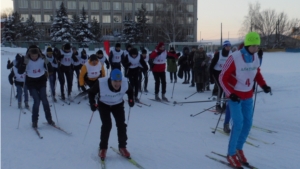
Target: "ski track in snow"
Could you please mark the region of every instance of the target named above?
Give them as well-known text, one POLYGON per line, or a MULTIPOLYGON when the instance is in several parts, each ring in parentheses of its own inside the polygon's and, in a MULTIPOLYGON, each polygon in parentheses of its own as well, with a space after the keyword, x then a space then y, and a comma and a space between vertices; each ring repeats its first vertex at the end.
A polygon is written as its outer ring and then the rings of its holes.
MULTIPOLYGON (((228 167, 208 159, 205 155, 213 151, 226 154, 229 137, 220 133, 212 134, 210 128, 215 126, 219 117, 208 111, 195 117, 190 117, 190 114, 195 114, 206 108, 213 106, 216 102, 187 104, 180 106, 172 106, 173 101, 187 101, 206 100, 211 96, 211 92, 198 93, 187 100, 183 99, 196 91, 188 85, 181 84, 183 80, 178 78, 173 99, 170 99, 173 86, 169 79, 169 75, 167 72, 167 91, 166 95, 170 101, 170 105, 153 102, 147 98, 153 98, 155 95, 142 95, 141 101, 151 105, 151 107, 144 106, 132 108, 127 129, 128 133, 128 143, 127 147, 133 158, 146 169, 200 169, 220 169, 228 167)), ((1 168, 8 169, 58 169, 67 168, 80 169, 87 168, 91 169, 100 167, 97 151, 100 139, 100 130, 101 124, 99 113, 95 112, 84 143, 83 139, 92 113, 87 104, 88 100, 84 100, 79 104, 73 103, 63 106, 60 100, 55 104, 58 118, 59 126, 73 134, 69 136, 56 129, 44 124, 46 121, 42 106, 40 104, 39 131, 44 138, 40 140, 31 128, 31 113, 21 114, 21 119, 19 129, 17 129, 19 113, 17 106, 17 100, 13 98, 11 107, 9 106, 11 86, 8 81, 9 70, 6 70, 7 58, 13 60, 16 53, 25 54, 26 48, 12 48, 2 47, 1 52, 1 101, 1 132, 2 136, 1 145, 2 149, 1 160, 1 168)), ((300 55, 293 53, 278 52, 264 54, 261 71, 268 84, 272 87, 273 95, 266 94, 262 92, 257 94, 257 100, 254 115, 253 125, 277 131, 278 133, 268 133, 252 128, 250 136, 267 142, 276 143, 272 145, 267 145, 260 142, 248 139, 248 141, 260 145, 258 149, 245 144, 244 149, 246 156, 251 164, 262 169, 279 169, 284 168, 295 169, 299 168, 297 161, 300 155, 299 140, 300 121, 299 108, 300 83, 299 72, 300 55)), ((106 164, 108 169, 132 169, 136 167, 108 148, 106 164)), ((113 126, 110 135, 109 146, 118 147, 117 134, 114 118, 112 117, 113 126)), ((154 79, 150 72, 148 91, 154 93, 154 79)), ((53 105, 51 109, 53 120, 57 123, 53 105)), ((129 107, 125 101, 126 121, 127 121, 129 107)), ((77 83, 74 79, 73 90, 77 94, 77 83)), ((58 82, 55 93, 60 94, 58 82)), ((29 105, 33 106, 33 101, 30 97, 29 105)), ((49 103, 53 104, 52 100, 48 97, 49 103)), ((223 127, 222 120, 218 127, 223 127)), ((95 51, 87 51, 91 55, 95 51)))

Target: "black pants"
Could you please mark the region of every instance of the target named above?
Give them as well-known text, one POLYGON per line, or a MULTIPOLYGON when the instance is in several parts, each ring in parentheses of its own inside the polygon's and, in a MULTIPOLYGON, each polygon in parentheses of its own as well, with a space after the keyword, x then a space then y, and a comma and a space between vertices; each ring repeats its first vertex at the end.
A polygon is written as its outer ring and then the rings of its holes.
POLYGON ((220 100, 221 100, 223 94, 223 90, 221 86, 220 87, 219 78, 219 73, 220 75, 221 71, 215 71, 214 69, 213 74, 213 76, 215 83, 216 84, 218 88, 217 103, 218 104, 220 104, 220 100))
POLYGON ((191 84, 194 85, 195 84, 194 81, 194 72, 195 71, 191 70, 191 76, 192 76, 191 80, 191 84))
POLYGON ((142 89, 142 81, 144 81, 143 88, 146 89, 147 89, 148 81, 148 71, 140 71, 139 76, 139 89, 142 89), (145 78, 142 77, 143 75, 144 77, 145 78))
POLYGON ((136 99, 138 96, 139 86, 140 82, 139 78, 140 70, 138 69, 130 69, 129 67, 128 71, 128 75, 127 75, 131 86, 134 90, 134 95, 136 99))
POLYGON ((165 94, 166 92, 166 76, 165 72, 153 72, 153 74, 155 81, 155 94, 158 94, 159 92, 160 83, 162 83, 162 94, 165 94))
POLYGON ((176 73, 178 72, 170 72, 170 79, 172 82, 174 76, 174 80, 178 80, 177 79, 176 73))
POLYGON ((101 102, 98 102, 98 109, 100 114, 100 118, 102 123, 100 137, 100 149, 107 149, 108 147, 108 142, 110 133, 112 126, 111 116, 110 113, 112 113, 115 119, 117 130, 118 140, 119 144, 119 148, 126 148, 127 142, 127 132, 126 130, 127 126, 125 123, 125 119, 124 102, 121 103, 113 106, 107 105, 101 102))
POLYGON ((184 80, 185 82, 189 82, 190 80, 190 71, 188 70, 189 71, 185 70, 184 71, 184 80))
POLYGON ((68 89, 67 88, 68 92, 68 95, 70 95, 72 90, 72 75, 71 70, 60 70, 59 68, 58 73, 58 77, 60 84, 61 94, 63 97, 64 93, 65 77, 66 77, 68 89))
POLYGON ((80 69, 74 68, 76 69, 74 69, 70 72, 72 72, 71 78, 71 82, 73 82, 74 75, 74 71, 76 73, 77 83, 77 87, 79 88, 80 87, 79 83, 79 79, 80 69))

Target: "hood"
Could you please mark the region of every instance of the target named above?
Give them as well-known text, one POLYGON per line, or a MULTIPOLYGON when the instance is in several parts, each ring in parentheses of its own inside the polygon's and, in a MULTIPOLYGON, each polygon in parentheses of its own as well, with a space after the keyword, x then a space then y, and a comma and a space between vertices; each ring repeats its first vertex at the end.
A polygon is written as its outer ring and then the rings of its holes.
POLYGON ((182 50, 182 54, 185 55, 184 51, 187 50, 189 52, 187 54, 191 53, 190 52, 190 50, 186 45, 182 50))

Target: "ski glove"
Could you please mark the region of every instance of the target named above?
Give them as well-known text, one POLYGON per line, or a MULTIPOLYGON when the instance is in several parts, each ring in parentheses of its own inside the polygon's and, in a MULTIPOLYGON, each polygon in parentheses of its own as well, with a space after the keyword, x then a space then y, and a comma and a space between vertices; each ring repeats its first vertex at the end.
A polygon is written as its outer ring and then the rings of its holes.
POLYGON ((81 86, 81 90, 84 92, 86 92, 88 90, 84 87, 86 86, 81 86))
POLYGON ((265 85, 263 86, 262 87, 263 91, 266 93, 272 92, 271 91, 271 87, 270 87, 266 85, 265 85))
POLYGON ((128 103, 130 107, 133 107, 134 106, 134 102, 133 99, 129 99, 128 103))
POLYGON ((97 110, 98 105, 94 103, 89 105, 92 105, 90 106, 92 111, 93 111, 93 112, 97 110))
POLYGON ((239 103, 240 101, 240 99, 236 94, 232 93, 233 94, 229 94, 231 95, 229 96, 232 101, 237 102, 239 103))

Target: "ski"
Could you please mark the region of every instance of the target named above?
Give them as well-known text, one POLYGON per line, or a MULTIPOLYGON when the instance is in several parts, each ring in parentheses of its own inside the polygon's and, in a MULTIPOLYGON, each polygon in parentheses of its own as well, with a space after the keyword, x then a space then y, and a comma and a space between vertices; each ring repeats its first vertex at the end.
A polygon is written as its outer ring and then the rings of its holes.
POLYGON ((61 101, 68 105, 70 105, 70 102, 69 102, 65 100, 63 100, 60 98, 61 101))
MULTIPOLYGON (((258 145, 257 145, 248 141, 245 142, 245 143, 254 147, 258 148, 260 146, 258 145)), ((218 128, 217 130, 218 132, 223 134, 227 136, 229 136, 229 134, 224 132, 224 131, 218 128)), ((213 130, 215 129, 211 127, 212 131, 213 130)))
POLYGON ((232 166, 227 162, 214 157, 208 155, 204 155, 210 159, 225 165, 231 168, 236 169, 243 169, 243 167, 236 167, 232 166))
POLYGON ((271 130, 264 128, 253 125, 252 128, 263 131, 269 133, 279 133, 277 131, 271 130))
POLYGON ((106 166, 105 159, 102 159, 100 158, 101 169, 106 169, 106 166))
POLYGON ((63 132, 68 135, 71 135, 73 133, 69 132, 66 131, 60 127, 55 125, 51 125, 45 122, 44 124, 51 126, 63 132))
POLYGON ((136 102, 136 103, 144 105, 148 107, 152 106, 150 105, 152 104, 148 104, 138 101, 140 102, 136 102))
POLYGON ((112 150, 121 156, 127 159, 130 163, 134 165, 138 168, 141 169, 145 169, 143 167, 130 157, 129 158, 122 156, 122 155, 118 150, 113 147, 110 147, 112 150))
POLYGON ((43 139, 43 135, 42 137, 41 135, 37 128, 33 128, 33 129, 40 139, 43 139))
MULTIPOLYGON (((258 168, 253 166, 249 164, 248 164, 240 163, 247 168, 252 169, 258 169, 258 168)), ((212 153, 221 157, 226 158, 227 158, 227 156, 213 151, 210 153, 212 153)))
MULTIPOLYGON (((142 106, 143 105, 138 105, 139 101, 138 103, 137 101, 135 105, 141 108, 142 106)), ((128 100, 124 100, 127 102, 128 102, 128 100)))
POLYGON ((165 101, 160 101, 153 99, 147 98, 153 101, 159 102, 164 104, 169 105, 168 103, 170 103, 165 101))

